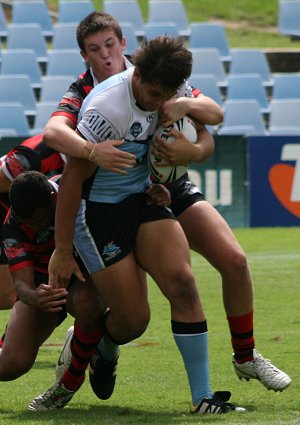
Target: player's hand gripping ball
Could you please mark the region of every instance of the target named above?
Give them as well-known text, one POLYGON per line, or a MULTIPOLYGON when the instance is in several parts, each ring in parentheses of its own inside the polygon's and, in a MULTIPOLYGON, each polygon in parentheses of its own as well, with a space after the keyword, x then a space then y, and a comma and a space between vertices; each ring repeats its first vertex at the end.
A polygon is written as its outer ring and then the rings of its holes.
MULTIPOLYGON (((189 164, 181 165, 173 165, 157 166, 162 160, 154 156, 151 152, 151 147, 150 145, 148 156, 148 164, 150 171, 152 181, 156 183, 166 183, 174 181, 181 177, 188 169, 189 164)), ((168 133, 170 131, 174 128, 184 135, 191 143, 195 143, 197 140, 197 132, 195 126, 193 122, 189 117, 185 116, 168 127, 164 128, 159 126, 153 137, 154 140, 157 135, 161 138, 169 143, 173 143, 175 139, 173 136, 169 136, 168 133)))

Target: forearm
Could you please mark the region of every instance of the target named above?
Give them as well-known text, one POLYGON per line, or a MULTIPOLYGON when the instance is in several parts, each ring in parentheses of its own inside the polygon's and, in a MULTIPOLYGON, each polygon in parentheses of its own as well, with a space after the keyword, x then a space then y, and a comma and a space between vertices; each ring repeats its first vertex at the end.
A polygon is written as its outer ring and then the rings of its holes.
POLYGON ((19 299, 25 304, 32 306, 36 306, 36 300, 34 280, 34 274, 32 268, 22 269, 12 273, 13 280, 15 291, 17 294, 19 299))
POLYGON ((44 135, 44 141, 48 146, 57 151, 64 154, 72 157, 85 159, 89 159, 90 154, 94 146, 93 143, 84 139, 75 131, 75 127, 73 123, 68 118, 57 116, 59 117, 52 117, 48 122, 45 128, 44 135))
POLYGON ((205 125, 216 125, 220 124, 223 120, 224 115, 223 110, 214 100, 208 97, 203 95, 199 95, 198 97, 194 98, 183 98, 183 102, 185 102, 186 114, 190 116, 193 120, 205 125))
POLYGON ((55 244, 57 250, 66 251, 72 251, 73 247, 73 237, 75 222, 81 198, 82 186, 83 182, 95 171, 96 166, 90 162, 73 158, 69 158, 63 172, 60 182, 56 208, 55 227, 55 244))
POLYGON ((60 183, 56 209, 55 228, 55 242, 56 250, 67 252, 73 252, 73 236, 76 217, 80 203, 81 195, 81 186, 71 181, 71 176, 67 172, 62 175, 60 183))
POLYGON ((214 141, 213 137, 209 132, 204 126, 196 125, 197 129, 197 141, 196 143, 192 145, 193 151, 194 149, 193 156, 193 162, 203 163, 201 162, 203 162, 214 153, 214 141))

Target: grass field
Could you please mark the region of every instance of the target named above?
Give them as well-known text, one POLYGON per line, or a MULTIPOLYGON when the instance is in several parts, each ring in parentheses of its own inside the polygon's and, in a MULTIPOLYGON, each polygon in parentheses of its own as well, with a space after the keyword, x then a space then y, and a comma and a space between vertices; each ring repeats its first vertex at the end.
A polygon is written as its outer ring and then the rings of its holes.
MULTIPOLYGON (((230 47, 234 48, 247 47, 270 48, 300 48, 300 40, 296 41, 292 41, 287 37, 279 34, 277 29, 278 23, 278 0, 270 0, 266 1, 256 0, 220 0, 215 1, 207 0, 182 0, 184 4, 189 21, 215 21, 223 23, 229 40, 230 47)), ((138 0, 144 20, 146 21, 148 17, 148 0, 138 0)), ((53 11, 57 11, 58 0, 48 0, 48 4, 53 11)), ((103 0, 93 0, 93 4, 97 10, 102 10, 103 6, 103 0)))
MULTIPOLYGON (((219 276, 201 257, 192 254, 192 262, 205 308, 210 332, 210 361, 213 390, 231 390, 232 401, 248 408, 248 413, 231 413, 227 415, 192 416, 188 413, 190 397, 186 378, 180 356, 170 331, 168 303, 161 295, 153 282, 149 280, 149 295, 152 311, 152 318, 146 333, 138 340, 122 348, 118 371, 117 385, 113 396, 106 402, 100 401, 94 396, 87 380, 66 409, 57 412, 35 413, 25 411, 31 399, 54 383, 54 364, 59 354, 65 331, 72 322, 70 318, 58 329, 41 349, 34 368, 25 376, 13 382, 1 383, 0 392, 0 425, 28 424, 35 425, 49 424, 64 425, 99 424, 107 425, 140 424, 159 425, 207 423, 211 424, 286 425, 300 424, 300 364, 299 360, 300 296, 300 228, 271 228, 267 229, 236 229, 235 233, 247 253, 253 276, 255 289, 256 347, 266 357, 271 358, 274 363, 291 375, 293 382, 290 388, 281 394, 268 391, 257 381, 239 381, 232 370, 230 338, 222 305, 219 276)), ((4 327, 8 313, 0 311, 0 325, 4 327)))

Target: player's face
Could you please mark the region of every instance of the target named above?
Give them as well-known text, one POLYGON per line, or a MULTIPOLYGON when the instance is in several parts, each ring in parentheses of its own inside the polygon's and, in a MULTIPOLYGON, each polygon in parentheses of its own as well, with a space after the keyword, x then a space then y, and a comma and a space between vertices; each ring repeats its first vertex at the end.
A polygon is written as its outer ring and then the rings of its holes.
POLYGON ((137 105, 142 109, 151 112, 159 110, 163 103, 167 101, 174 96, 176 92, 169 90, 164 89, 158 84, 154 84, 142 82, 140 77, 137 71, 134 72, 132 87, 134 96, 136 100, 137 105))
POLYGON ((36 232, 45 230, 54 225, 55 205, 51 203, 50 207, 42 208, 38 208, 31 217, 26 219, 20 220, 34 231, 36 232))
POLYGON ((116 36, 113 31, 102 31, 92 34, 85 39, 85 52, 81 52, 82 55, 85 61, 89 63, 96 77, 99 82, 103 81, 109 77, 123 71, 124 67, 123 52, 126 46, 124 37, 121 42, 116 36))

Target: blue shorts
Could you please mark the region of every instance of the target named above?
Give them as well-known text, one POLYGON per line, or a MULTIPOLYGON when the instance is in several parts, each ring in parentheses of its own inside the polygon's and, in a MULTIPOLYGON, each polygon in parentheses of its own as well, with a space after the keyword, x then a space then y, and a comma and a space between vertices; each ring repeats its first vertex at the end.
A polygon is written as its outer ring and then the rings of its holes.
POLYGON ((81 204, 77 217, 74 235, 74 245, 90 275, 119 261, 125 257, 134 250, 135 241, 140 224, 147 222, 155 221, 165 219, 175 218, 170 209, 156 205, 147 205, 147 197, 145 193, 131 195, 119 203, 100 203, 82 200, 81 204))

